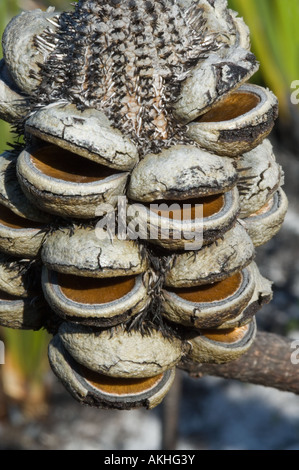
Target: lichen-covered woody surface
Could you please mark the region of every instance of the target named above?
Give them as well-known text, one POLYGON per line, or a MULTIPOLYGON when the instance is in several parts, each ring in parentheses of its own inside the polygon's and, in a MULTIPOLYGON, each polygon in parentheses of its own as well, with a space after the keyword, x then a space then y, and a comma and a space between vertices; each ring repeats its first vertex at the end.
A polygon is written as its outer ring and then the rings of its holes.
POLYGON ((227 7, 227 0, 79 0, 71 12, 58 13, 53 8, 23 12, 9 23, 2 38, 4 57, 0 63, 0 117, 13 125, 18 136, 23 135, 25 144, 17 143, 0 157, 0 325, 13 328, 36 329, 45 328, 54 336, 49 346, 49 361, 54 372, 79 402, 97 407, 127 409, 143 406, 151 408, 159 404, 170 388, 181 361, 223 363, 241 357, 253 343, 256 331, 255 314, 272 296, 271 283, 261 275, 254 261, 256 247, 271 239, 281 227, 287 208, 287 199, 282 189, 283 171, 276 161, 268 137, 277 116, 277 100, 270 90, 246 83, 259 67, 250 49, 249 31, 241 18, 227 7))

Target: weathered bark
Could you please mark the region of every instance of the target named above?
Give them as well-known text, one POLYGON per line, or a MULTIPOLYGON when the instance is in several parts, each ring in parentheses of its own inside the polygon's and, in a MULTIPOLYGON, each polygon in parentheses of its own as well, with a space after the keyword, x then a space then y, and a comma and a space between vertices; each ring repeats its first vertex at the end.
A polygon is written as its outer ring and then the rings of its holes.
MULTIPOLYGON (((254 344, 250 350, 240 359, 224 365, 196 364, 190 361, 184 360, 180 365, 181 368, 189 373, 192 377, 215 376, 230 379, 235 379, 243 382, 261 385, 295 393, 299 395, 299 364, 292 364, 291 357, 293 353, 299 357, 292 346, 293 340, 288 339, 277 335, 266 333, 258 333, 254 344)), ((297 349, 299 349, 298 343, 297 349)))

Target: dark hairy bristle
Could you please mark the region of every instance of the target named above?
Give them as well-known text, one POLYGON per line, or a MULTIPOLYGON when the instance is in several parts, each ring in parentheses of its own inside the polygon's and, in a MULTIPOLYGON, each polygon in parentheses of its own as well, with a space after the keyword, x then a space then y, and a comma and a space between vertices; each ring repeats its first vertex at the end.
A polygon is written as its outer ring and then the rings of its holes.
POLYGON ((148 307, 125 323, 125 328, 129 331, 138 331, 145 335, 149 335, 154 330, 159 331, 166 338, 180 337, 180 329, 178 325, 171 324, 163 317, 162 304, 162 290, 164 283, 165 273, 168 269, 171 262, 170 258, 158 248, 149 246, 147 249, 147 254, 153 275, 149 283, 149 287, 148 292, 151 297, 151 301, 148 307))

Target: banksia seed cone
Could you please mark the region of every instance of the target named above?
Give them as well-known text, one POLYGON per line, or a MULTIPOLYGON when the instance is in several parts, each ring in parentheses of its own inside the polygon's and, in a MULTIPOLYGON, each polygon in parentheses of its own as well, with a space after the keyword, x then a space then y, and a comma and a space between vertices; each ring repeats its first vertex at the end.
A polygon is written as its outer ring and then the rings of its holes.
POLYGON ((280 230, 287 208, 287 199, 282 189, 283 173, 276 161, 268 137, 277 116, 277 100, 269 90, 245 83, 259 68, 254 55, 250 52, 249 33, 242 19, 228 9, 226 0, 108 0, 79 0, 73 12, 58 14, 53 9, 29 11, 14 18, 7 27, 3 37, 4 58, 1 63, 0 113, 25 139, 25 146, 18 145, 1 156, 0 193, 0 261, 1 279, 0 324, 14 328, 45 328, 54 335, 49 347, 49 360, 53 370, 73 396, 83 403, 100 407, 127 409, 143 405, 150 408, 160 403, 170 387, 182 357, 201 363, 221 363, 235 359, 248 350, 254 340, 256 329, 254 316, 263 304, 271 300, 271 283, 262 277, 254 261, 255 246, 265 243, 280 230))

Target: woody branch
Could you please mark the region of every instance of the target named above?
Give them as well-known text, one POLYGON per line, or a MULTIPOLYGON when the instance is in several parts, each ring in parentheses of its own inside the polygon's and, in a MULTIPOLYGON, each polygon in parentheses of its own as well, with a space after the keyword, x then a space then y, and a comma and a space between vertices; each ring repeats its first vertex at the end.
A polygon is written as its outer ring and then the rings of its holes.
POLYGON ((235 379, 243 382, 261 385, 278 389, 279 390, 291 392, 299 395, 299 365, 293 364, 291 358, 293 352, 292 345, 292 340, 273 334, 260 332, 257 335, 256 341, 252 347, 242 358, 227 364, 220 365, 202 364, 197 364, 187 361, 183 361, 180 366, 184 370, 188 372, 192 377, 215 376, 230 379, 235 379))

